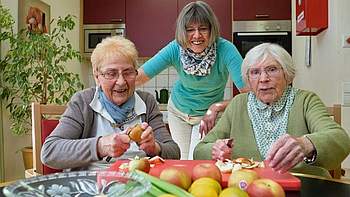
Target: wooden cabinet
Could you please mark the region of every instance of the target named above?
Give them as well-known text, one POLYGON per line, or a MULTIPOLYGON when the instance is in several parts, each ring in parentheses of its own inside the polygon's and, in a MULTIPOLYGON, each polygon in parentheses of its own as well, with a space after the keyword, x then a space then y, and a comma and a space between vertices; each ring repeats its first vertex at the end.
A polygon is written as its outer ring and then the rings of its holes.
MULTIPOLYGON (((232 22, 231 9, 232 5, 231 4, 231 0, 202 0, 205 2, 209 4, 213 10, 219 21, 220 25, 220 33, 222 37, 228 40, 232 40, 232 22)), ((178 0, 178 13, 180 12, 182 8, 190 2, 194 1, 192 0, 178 0)))
POLYGON ((84 0, 83 3, 83 18, 84 24, 100 24, 121 23, 125 23, 125 0, 84 0))
POLYGON ((244 20, 291 20, 291 0, 233 0, 233 8, 232 6, 233 14, 233 21, 244 20))
POLYGON ((139 57, 151 57, 154 55, 170 41, 174 39, 175 35, 176 22, 177 14, 177 1, 171 0, 149 0, 126 0, 126 35, 128 39, 132 40, 135 44, 139 52, 139 57))

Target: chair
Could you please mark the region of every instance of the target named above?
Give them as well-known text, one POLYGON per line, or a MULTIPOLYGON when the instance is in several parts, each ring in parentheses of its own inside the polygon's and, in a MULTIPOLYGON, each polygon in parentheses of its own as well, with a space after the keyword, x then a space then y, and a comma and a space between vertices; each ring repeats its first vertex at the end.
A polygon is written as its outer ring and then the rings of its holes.
MULTIPOLYGON (((334 121, 340 125, 341 125, 341 105, 339 104, 335 104, 331 107, 327 107, 328 113, 331 115, 329 116, 333 116, 334 121)), ((338 168, 329 171, 332 177, 336 179, 340 179, 342 175, 342 170, 340 165, 338 168)))
POLYGON ((59 105, 44 105, 37 103, 32 103, 32 134, 33 156, 33 164, 34 172, 43 175, 52 173, 56 172, 60 172, 63 170, 58 170, 50 168, 42 164, 40 157, 42 145, 46 138, 54 129, 58 125, 58 120, 57 116, 60 116, 65 110, 67 106, 59 105))

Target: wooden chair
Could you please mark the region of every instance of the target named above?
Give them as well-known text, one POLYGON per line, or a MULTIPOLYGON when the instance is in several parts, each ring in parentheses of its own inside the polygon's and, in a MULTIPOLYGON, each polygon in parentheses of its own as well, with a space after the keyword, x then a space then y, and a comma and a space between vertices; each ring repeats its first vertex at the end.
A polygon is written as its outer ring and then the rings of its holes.
MULTIPOLYGON (((328 113, 331 115, 329 116, 333 116, 334 121, 341 125, 341 105, 339 104, 335 104, 331 107, 327 107, 328 113)), ((331 170, 329 171, 332 177, 336 179, 340 179, 342 175, 342 170, 340 165, 337 169, 331 170)))
POLYGON ((33 156, 33 167, 35 172, 42 175, 63 171, 50 168, 42 164, 40 157, 42 145, 46 138, 54 129, 58 125, 58 120, 57 116, 60 116, 65 110, 67 106, 57 105, 44 105, 37 103, 32 103, 32 134, 33 156), (55 115, 57 117, 51 117, 55 115))

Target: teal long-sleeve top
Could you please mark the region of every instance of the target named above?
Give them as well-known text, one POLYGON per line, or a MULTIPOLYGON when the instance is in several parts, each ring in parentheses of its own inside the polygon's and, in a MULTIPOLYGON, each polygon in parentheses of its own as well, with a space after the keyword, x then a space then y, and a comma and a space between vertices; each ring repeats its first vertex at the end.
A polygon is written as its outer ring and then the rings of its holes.
MULTIPOLYGON (((328 113, 324 104, 317 95, 311 92, 303 90, 298 90, 296 96, 289 114, 287 129, 287 133, 297 137, 306 135, 315 146, 317 153, 316 161, 312 164, 308 164, 301 162, 289 171, 328 177, 330 177, 328 171, 337 168, 350 152, 350 140, 348 135, 344 129, 334 121, 328 113)), ((236 96, 230 103, 223 115, 216 125, 208 134, 196 147, 194 151, 194 159, 211 159, 211 153, 213 145, 217 139, 234 138, 234 144, 231 157, 232 159, 240 157, 252 158, 258 161, 262 160, 254 135, 251 122, 248 115, 247 106, 247 93, 236 96)))
POLYGON ((171 42, 161 50, 153 57, 144 64, 142 66, 146 75, 150 78, 152 78, 168 67, 172 66, 176 69, 178 78, 171 91, 171 97, 172 101, 176 107, 178 109, 182 112, 194 116, 202 116, 212 104, 223 100, 225 88, 229 74, 237 88, 244 88, 244 83, 241 74, 241 68, 242 58, 235 46, 230 42, 222 38, 218 38, 216 42, 217 43, 216 60, 214 64, 211 68, 210 74, 206 76, 196 76, 185 73, 180 58, 180 45, 175 40, 171 42))

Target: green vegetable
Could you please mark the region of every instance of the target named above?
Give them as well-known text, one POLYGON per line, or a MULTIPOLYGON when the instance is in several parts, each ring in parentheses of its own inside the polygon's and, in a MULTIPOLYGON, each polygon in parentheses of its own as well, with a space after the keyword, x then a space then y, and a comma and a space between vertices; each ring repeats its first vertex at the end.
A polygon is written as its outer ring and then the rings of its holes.
POLYGON ((137 170, 135 170, 135 172, 143 176, 151 182, 152 186, 151 190, 149 191, 155 192, 154 194, 158 196, 162 194, 168 193, 171 194, 181 197, 192 197, 194 196, 181 188, 177 186, 167 182, 155 177, 148 174, 144 172, 137 170), (163 193, 160 192, 164 191, 163 192, 163 193), (153 187, 154 185, 154 189, 153 187))

